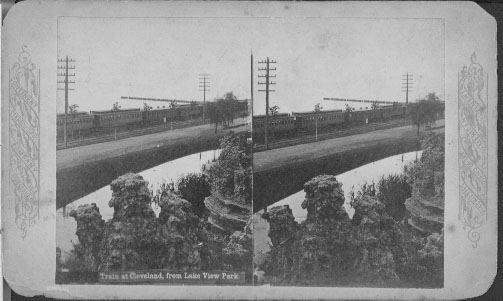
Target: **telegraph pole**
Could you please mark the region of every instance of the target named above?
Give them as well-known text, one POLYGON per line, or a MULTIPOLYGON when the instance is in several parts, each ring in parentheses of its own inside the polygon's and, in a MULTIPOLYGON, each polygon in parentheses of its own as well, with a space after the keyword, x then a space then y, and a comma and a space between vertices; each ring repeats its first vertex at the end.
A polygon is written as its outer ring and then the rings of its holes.
POLYGON ((69 65, 76 62, 74 59, 69 59, 67 55, 65 59, 58 59, 57 67, 58 71, 57 75, 58 77, 57 83, 59 84, 63 83, 65 88, 56 88, 59 90, 65 90, 65 108, 64 131, 64 142, 66 148, 67 146, 67 134, 68 112, 68 90, 76 90, 73 88, 69 88, 69 84, 75 84, 75 71, 71 74, 69 74, 69 70, 75 70, 75 65, 69 65), (73 80, 69 80, 69 76, 73 78, 73 80))
MULTIPOLYGON (((254 80, 253 73, 253 68, 254 70, 253 61, 253 54, 251 51, 251 63, 250 67, 251 75, 250 81, 251 79, 250 85, 251 83, 251 104, 250 102, 251 109, 250 107, 249 112, 251 112, 251 120, 253 120, 253 91, 254 93, 253 84, 253 78, 254 80)), ((253 127, 252 130, 253 132, 253 127)))
POLYGON ((265 61, 260 61, 257 63, 261 64, 265 64, 265 68, 260 68, 257 70, 261 71, 265 71, 265 75, 258 75, 259 78, 265 78, 265 82, 258 82, 259 85, 265 85, 265 90, 257 90, 262 92, 266 92, 266 107, 265 130, 265 145, 266 151, 268 148, 268 128, 269 106, 269 92, 273 92, 276 90, 270 90, 269 86, 271 85, 275 85, 276 83, 270 81, 270 78, 275 78, 276 76, 277 75, 272 75, 271 76, 270 71, 276 71, 276 67, 272 68, 269 66, 272 64, 276 64, 276 61, 272 60, 270 60, 268 56, 265 61))
POLYGON ((205 122, 205 115, 206 107, 205 103, 206 97, 206 91, 209 91, 209 74, 205 73, 199 75, 199 86, 200 90, 198 91, 203 91, 203 125, 205 122))
POLYGON ((406 104, 408 104, 408 96, 410 91, 411 93, 413 76, 414 75, 407 73, 404 75, 402 75, 402 92, 405 92, 406 94, 406 104))

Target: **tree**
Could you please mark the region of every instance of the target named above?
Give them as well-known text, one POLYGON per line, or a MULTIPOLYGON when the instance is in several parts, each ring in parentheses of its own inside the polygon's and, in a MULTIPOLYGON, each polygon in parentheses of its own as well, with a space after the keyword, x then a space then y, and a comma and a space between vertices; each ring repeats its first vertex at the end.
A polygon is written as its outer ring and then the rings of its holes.
POLYGON ((280 107, 276 105, 274 106, 269 108, 270 113, 272 122, 272 127, 271 127, 273 139, 274 139, 274 127, 276 120, 277 120, 280 107))
POLYGON ((215 126, 215 133, 217 133, 217 127, 219 123, 223 121, 223 115, 221 111, 220 106, 217 102, 213 102, 211 103, 207 103, 207 109, 206 114, 210 121, 211 124, 212 122, 215 126))
POLYGON ((120 111, 121 107, 118 102, 115 102, 112 107, 112 111, 115 112, 120 111))
POLYGON ((413 124, 417 126, 417 135, 419 135, 419 130, 421 125, 430 126, 434 123, 437 117, 438 113, 441 109, 440 99, 434 93, 430 93, 423 99, 421 99, 415 103, 411 104, 411 119, 413 124))
POLYGON ((353 112, 354 111, 354 107, 351 107, 347 104, 345 104, 345 111, 351 113, 349 112, 353 112))
POLYGON ((148 105, 148 104, 144 102, 143 105, 144 103, 144 108, 143 106, 144 111, 149 111, 153 108, 152 107, 148 105))
POLYGON ((207 103, 206 113, 211 123, 215 124, 215 134, 217 131, 217 127, 219 123, 228 127, 233 122, 234 118, 240 111, 240 107, 239 102, 236 96, 231 92, 227 92, 222 97, 217 99, 211 103, 207 103))
POLYGON ((179 178, 176 185, 178 193, 180 194, 182 198, 190 202, 192 206, 192 210, 197 216, 202 217, 205 210, 205 206, 204 202, 205 198, 211 194, 211 187, 208 182, 207 176, 203 174, 190 173, 183 177, 179 178))
POLYGON ((233 122, 235 114, 239 113, 239 103, 237 98, 233 93, 232 91, 224 94, 223 98, 218 99, 217 102, 221 106, 221 110, 223 114, 223 121, 226 122, 227 126, 228 126, 233 122))
POLYGON ((349 106, 348 104, 345 104, 345 111, 344 115, 345 123, 343 124, 346 124, 350 122, 351 112, 355 111, 354 110, 354 108, 349 106))
POLYGON ((78 111, 79 105, 77 104, 72 104, 74 105, 70 105, 68 108, 70 112, 70 114, 74 117, 75 115, 78 111))
POLYGON ((433 93, 429 93, 426 97, 426 103, 428 104, 426 108, 426 114, 428 126, 431 127, 431 124, 435 122, 437 118, 438 114, 439 111, 440 113, 441 107, 440 98, 433 93))
POLYGON ((220 139, 220 147, 221 151, 217 161, 209 167, 208 171, 209 181, 212 188, 212 192, 216 193, 224 197, 235 200, 241 200, 239 202, 251 204, 251 168, 252 164, 251 145, 244 135, 231 134, 220 139))
MULTIPOLYGON (((77 104, 72 104, 74 105, 70 105, 68 108, 72 117, 72 138, 73 140, 74 130, 74 121, 75 116, 78 111, 79 105, 77 104)), ((80 126, 79 129, 80 131, 80 126)), ((79 135, 80 137, 80 132, 79 135)))
MULTIPOLYGON (((315 105, 314 112, 316 113, 320 113, 323 108, 321 107, 320 103, 318 103, 315 105)), ((318 122, 319 116, 314 117, 316 118, 315 122, 316 130, 316 139, 317 141, 318 133, 318 128, 317 124, 318 122)))
POLYGON ((269 108, 270 113, 272 118, 277 118, 277 116, 279 112, 280 107, 276 105, 274 106, 269 108))
POLYGON ((177 104, 176 100, 172 100, 169 105, 170 110, 171 109, 174 109, 175 108, 177 104))

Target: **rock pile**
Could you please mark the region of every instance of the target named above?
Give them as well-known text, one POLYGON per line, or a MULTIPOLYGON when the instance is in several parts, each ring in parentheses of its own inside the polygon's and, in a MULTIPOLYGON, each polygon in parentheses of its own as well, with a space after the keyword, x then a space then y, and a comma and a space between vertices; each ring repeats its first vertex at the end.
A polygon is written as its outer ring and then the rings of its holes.
POLYGON ((408 222, 410 225, 422 232, 430 234, 433 233, 437 233, 441 231, 443 227, 444 221, 444 204, 436 201, 432 199, 430 200, 419 197, 417 195, 413 195, 412 197, 406 200, 405 205, 410 217, 409 216, 408 222))
POLYGON ((162 243, 154 240, 157 232, 157 223, 155 214, 150 205, 151 197, 148 188, 148 184, 140 175, 129 173, 119 177, 110 184, 113 194, 108 206, 115 208, 113 218, 106 222, 101 253, 101 263, 100 270, 104 271, 121 270, 126 270, 139 267, 152 268, 156 266, 156 262, 152 257, 159 248, 162 243))
POLYGON ((129 173, 118 178, 111 183, 112 195, 109 206, 114 208, 114 217, 105 223, 95 204, 80 206, 69 214, 77 220, 77 234, 80 242, 75 247, 76 264, 72 267, 92 271, 108 271, 154 269, 187 270, 231 270, 248 271, 252 261, 252 240, 250 216, 245 216, 243 212, 240 218, 244 220, 233 226, 242 230, 233 232, 229 237, 210 231, 211 226, 194 214, 191 204, 173 192, 168 192, 161 195, 157 203, 161 210, 157 219, 151 205, 152 199, 147 183, 140 175, 129 173))
POLYGON ((76 220, 77 224, 76 234, 79 240, 76 252, 83 258, 83 265, 87 267, 90 270, 95 270, 99 267, 100 260, 99 256, 105 223, 95 203, 90 204, 80 205, 77 209, 70 212, 70 216, 76 220))
POLYGON ((236 231, 242 231, 246 225, 252 214, 251 187, 251 145, 247 142, 246 137, 237 135, 231 135, 223 138, 220 142, 221 153, 217 161, 210 166, 208 170, 211 187, 211 195, 205 199, 204 203, 209 212, 209 217, 208 221, 223 234, 230 235, 236 231))
POLYGON ((423 153, 419 162, 414 163, 406 169, 405 173, 412 188, 412 196, 404 203, 409 216, 408 222, 412 226, 426 234, 439 233, 442 231, 444 220, 444 205, 445 201, 444 190, 444 136, 439 134, 429 134, 422 142, 423 153))
POLYGON ((205 199, 205 205, 209 212, 209 216, 208 220, 216 229, 225 234, 231 234, 235 231, 242 230, 244 229, 250 216, 251 216, 252 208, 251 204, 247 204, 224 197, 217 193, 214 193, 205 199))
MULTIPOLYGON (((95 204, 81 206, 69 214, 77 220, 77 235, 80 241, 75 250, 81 261, 80 265, 88 265, 90 271, 111 271, 137 269, 162 268, 178 270, 199 269, 203 263, 200 254, 200 248, 207 248, 201 242, 205 239, 213 238, 201 225, 199 218, 193 213, 189 202, 172 193, 164 194, 157 204, 162 208, 157 219, 151 205, 151 197, 147 182, 140 175, 129 173, 119 177, 111 183, 112 195, 109 206, 114 208, 114 217, 105 223, 102 218, 95 204)), ((213 261, 215 252, 206 250, 206 261, 213 261)))
POLYGON ((234 267, 243 271, 250 274, 250 271, 253 253, 252 236, 244 232, 236 231, 230 237, 229 241, 226 245, 223 250, 223 254, 225 262, 228 266, 230 268, 234 267))
POLYGON ((343 206, 345 199, 342 188, 342 184, 337 181, 335 176, 325 175, 320 175, 312 179, 304 184, 304 190, 306 194, 306 198, 302 204, 302 208, 307 210, 307 217, 306 221, 312 223, 327 223, 330 221, 334 221, 348 218, 347 214, 342 206, 343 206))
POLYGON ((268 234, 271 240, 272 246, 278 246, 282 243, 292 238, 299 228, 299 226, 294 217, 292 211, 288 205, 282 205, 284 206, 273 207, 267 212, 263 214, 263 218, 269 222, 269 232, 268 234))
POLYGON ((301 208, 307 209, 307 219, 299 225, 295 221, 288 206, 276 207, 269 210, 267 217, 270 222, 270 235, 272 247, 262 266, 267 275, 273 275, 277 277, 279 284, 314 285, 320 286, 351 285, 357 279, 365 278, 368 284, 389 284, 399 279, 395 271, 396 252, 393 248, 400 240, 400 234, 395 221, 387 215, 383 204, 379 203, 375 196, 361 196, 355 200, 355 220, 350 219, 343 207, 345 199, 342 184, 337 181, 335 176, 323 175, 312 179, 303 186, 306 196, 301 208))
POLYGON ((192 212, 190 203, 174 194, 167 194, 161 198, 159 203, 161 210, 159 217, 159 226, 156 240, 162 244, 161 250, 163 250, 161 255, 162 261, 157 268, 177 269, 180 270, 199 269, 201 266, 201 258, 198 245, 199 218, 192 212))
POLYGON ((393 218, 387 214, 384 204, 378 201, 376 196, 363 195, 355 199, 352 206, 356 210, 353 219, 354 226, 355 224, 353 245, 356 255, 352 274, 359 275, 361 282, 372 284, 381 285, 398 283, 401 280, 397 274, 398 264, 404 255, 404 253, 401 245, 403 240, 399 226, 393 218))

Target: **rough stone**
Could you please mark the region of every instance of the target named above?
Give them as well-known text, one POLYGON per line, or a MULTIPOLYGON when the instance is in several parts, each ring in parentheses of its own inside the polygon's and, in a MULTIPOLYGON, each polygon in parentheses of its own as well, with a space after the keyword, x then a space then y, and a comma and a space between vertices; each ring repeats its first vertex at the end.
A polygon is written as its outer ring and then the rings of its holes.
POLYGON ((342 188, 342 184, 338 182, 335 176, 329 175, 321 175, 312 179, 304 184, 304 190, 306 193, 306 198, 302 204, 302 208, 308 210, 306 222, 327 222, 330 220, 335 220, 347 218, 347 215, 343 207, 345 199, 342 188))
POLYGON ((264 260, 261 266, 267 275, 273 275, 279 284, 290 285, 315 285, 320 286, 351 285, 356 282, 376 285, 389 286, 399 281, 396 271, 397 261, 400 251, 401 234, 397 223, 386 213, 384 204, 380 203, 375 195, 360 194, 354 201, 355 214, 352 221, 342 206, 345 198, 342 186, 334 176, 324 175, 313 178, 304 185, 306 197, 302 205, 307 211, 307 219, 299 225, 295 222, 288 206, 272 208, 267 214, 270 224, 269 235, 274 246, 264 260))
POLYGON ((408 181, 412 188, 412 196, 406 200, 405 205, 409 217, 407 222, 413 227, 426 234, 431 234, 437 232, 441 232, 444 222, 444 206, 445 200, 444 189, 444 136, 439 134, 429 134, 422 142, 423 152, 420 161, 413 163, 406 168, 405 173, 408 181))
POLYGON ((76 234, 80 242, 75 247, 74 251, 83 261, 82 263, 88 271, 96 271, 100 263, 99 255, 100 249, 105 223, 95 203, 80 205, 77 209, 70 212, 70 216, 76 220, 77 224, 76 234))
POLYGON ((174 194, 167 194, 161 198, 159 205, 161 209, 159 216, 159 224, 158 241, 163 243, 165 251, 160 267, 171 269, 180 269, 184 270, 197 269, 201 268, 201 258, 198 244, 199 218, 192 212, 190 203, 174 194))
POLYGON ((271 240, 272 246, 279 246, 280 244, 293 237, 293 234, 299 230, 299 226, 294 217, 292 211, 288 205, 273 207, 268 211, 263 214, 263 218, 265 218, 269 223, 269 232, 268 234, 271 240))
POLYGON ((109 202, 109 206, 114 208, 114 214, 113 219, 118 220, 127 219, 133 217, 155 218, 155 213, 150 205, 151 201, 151 196, 147 181, 145 181, 141 175, 131 173, 127 173, 119 177, 110 184, 112 192, 112 197, 109 202))
POLYGON ((205 199, 205 205, 209 212, 209 222, 217 229, 223 233, 230 234, 236 231, 242 231, 247 224, 252 212, 251 204, 244 204, 238 201, 235 201, 231 199, 227 199, 215 193, 205 199))
POLYGON ((129 173, 119 177, 111 183, 112 197, 109 202, 109 206, 114 208, 114 213, 113 218, 106 223, 102 248, 100 253, 101 263, 100 269, 104 271, 119 270, 126 270, 132 268, 150 268, 155 267, 156 262, 152 255, 158 248, 158 243, 152 241, 157 232, 157 223, 154 211, 150 205, 151 201, 151 197, 147 182, 140 175, 129 173))
POLYGON ((209 212, 208 222, 220 232, 225 234, 230 235, 236 231, 242 231, 252 215, 251 184, 252 175, 251 164, 251 146, 244 136, 236 135, 230 135, 221 139, 220 144, 221 152, 217 161, 210 165, 207 171, 211 186, 212 194, 205 199, 204 203, 209 212))
POLYGON ((249 269, 251 265, 253 254, 252 236, 244 232, 236 231, 231 235, 229 240, 223 250, 223 254, 225 263, 232 267, 239 268, 249 273, 249 269))

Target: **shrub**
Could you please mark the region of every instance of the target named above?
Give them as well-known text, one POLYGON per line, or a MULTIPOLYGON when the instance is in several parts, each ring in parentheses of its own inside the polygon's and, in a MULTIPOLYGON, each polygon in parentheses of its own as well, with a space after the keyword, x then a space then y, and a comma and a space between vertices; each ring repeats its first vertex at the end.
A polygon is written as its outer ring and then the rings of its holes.
POLYGON ((435 197, 443 199, 444 198, 443 189, 438 188, 439 185, 443 187, 444 157, 444 142, 445 136, 442 134, 429 133, 421 142, 421 147, 423 151, 420 161, 408 164, 404 170, 407 181, 411 186, 413 194, 416 194, 426 199, 435 197))
POLYGON ((233 134, 228 136, 223 137, 220 142, 220 146, 221 152, 217 161, 209 167, 207 171, 210 181, 209 181, 212 188, 212 192, 227 198, 238 200, 243 203, 251 204, 251 164, 252 160, 251 151, 251 145, 247 140, 245 136, 233 134))
POLYGON ((411 198, 411 186, 407 183, 406 178, 402 175, 390 175, 386 177, 382 176, 378 183, 378 189, 377 196, 378 200, 384 204, 386 209, 386 212, 397 221, 403 220, 406 211, 405 204, 406 199, 411 198))
POLYGON ((205 209, 204 201, 211 193, 211 188, 208 182, 207 175, 191 173, 181 178, 176 183, 177 190, 181 197, 191 203, 193 212, 200 217, 203 216, 205 209))

